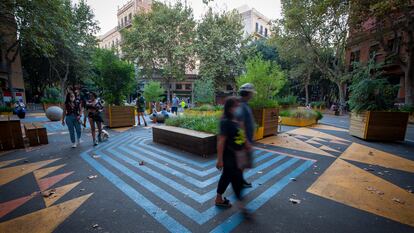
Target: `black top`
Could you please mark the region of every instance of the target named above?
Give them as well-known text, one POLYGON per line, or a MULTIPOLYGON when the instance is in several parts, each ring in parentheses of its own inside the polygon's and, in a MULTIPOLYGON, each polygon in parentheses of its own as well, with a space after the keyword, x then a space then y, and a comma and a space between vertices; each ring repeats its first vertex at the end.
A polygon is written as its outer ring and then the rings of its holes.
POLYGON ((244 132, 240 127, 239 123, 232 120, 226 119, 222 119, 220 122, 220 135, 225 136, 226 136, 226 138, 223 155, 223 162, 225 167, 230 166, 237 166, 236 161, 235 152, 243 149, 245 145, 245 134, 244 132))
POLYGON ((72 103, 65 103, 66 116, 67 115, 72 115, 79 116, 80 114, 80 101, 78 99, 74 99, 76 100, 72 103))

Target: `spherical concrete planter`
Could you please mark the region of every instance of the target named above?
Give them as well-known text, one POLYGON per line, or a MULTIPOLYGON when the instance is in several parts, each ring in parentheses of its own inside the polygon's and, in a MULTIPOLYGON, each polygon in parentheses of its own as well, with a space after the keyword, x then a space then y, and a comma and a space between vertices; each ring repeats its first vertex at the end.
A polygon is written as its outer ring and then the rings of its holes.
POLYGON ((63 111, 63 109, 57 106, 51 106, 46 109, 46 116, 49 120, 54 121, 58 121, 62 119, 63 111))

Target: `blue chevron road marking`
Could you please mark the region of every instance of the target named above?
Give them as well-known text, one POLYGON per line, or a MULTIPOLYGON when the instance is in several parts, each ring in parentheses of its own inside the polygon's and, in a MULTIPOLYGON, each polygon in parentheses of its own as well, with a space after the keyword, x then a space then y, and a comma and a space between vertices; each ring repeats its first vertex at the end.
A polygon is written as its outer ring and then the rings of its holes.
POLYGON ((179 223, 165 212, 155 205, 132 187, 126 183, 121 179, 88 155, 86 151, 80 155, 86 161, 99 172, 119 189, 123 192, 130 198, 138 205, 142 207, 145 211, 160 223, 167 229, 172 232, 191 232, 186 228, 179 223))
MULTIPOLYGON (((200 203, 204 203, 214 198, 216 192, 215 187, 208 192, 202 195, 164 176, 148 167, 142 166, 138 166, 138 161, 131 158, 142 160, 155 166, 194 185, 193 181, 202 184, 203 182, 191 177, 151 159, 149 157, 161 158, 160 154, 148 153, 148 147, 144 149, 136 146, 130 146, 138 151, 140 155, 136 152, 126 147, 132 144, 142 143, 145 139, 125 133, 119 136, 113 137, 109 143, 99 145, 94 152, 101 154, 101 158, 107 165, 103 165, 91 157, 88 153, 92 150, 82 153, 82 158, 98 171, 119 189, 123 192, 165 227, 169 232, 190 232, 187 228, 179 223, 172 217, 162 210, 127 183, 110 171, 108 166, 112 166, 136 182, 141 186, 168 203, 176 209, 195 222, 201 225, 207 222, 224 210, 213 206, 203 212, 200 212, 172 195, 157 185, 151 182, 110 157, 106 152, 131 165, 138 168, 145 173, 175 189, 175 190, 188 196, 200 203), (182 175, 177 176, 177 172, 182 175), (122 150, 124 153, 117 152, 122 150)), ((282 189, 290 182, 290 178, 297 176, 310 167, 313 161, 306 161, 295 169, 288 175, 279 180, 248 204, 248 207, 253 211, 257 210, 282 189)), ((279 174, 292 166, 299 161, 304 161, 297 158, 292 158, 267 172, 254 181, 255 184, 263 184, 273 179, 279 174)), ((260 170, 265 170, 287 156, 278 156, 273 158, 278 153, 270 153, 266 151, 267 153, 257 157, 255 163, 270 157, 271 159, 261 164, 257 167, 245 173, 245 177, 250 177, 256 174, 260 170)), ((235 214, 213 230, 213 232, 228 232, 232 230, 240 224, 242 220, 239 214, 235 214)), ((254 184, 253 188, 245 190, 243 196, 247 195, 255 190, 260 186, 254 184)), ((214 181, 210 184, 217 182, 219 174, 208 179, 214 181)), ((172 160, 169 160, 178 164, 177 168, 183 169, 184 165, 172 160)), ((233 195, 229 199, 235 202, 235 196, 233 195)), ((262 150, 258 150, 256 154, 265 152, 262 150)), ((214 159, 208 162, 214 165, 214 159)))
POLYGON ((205 168, 216 164, 214 160, 211 161, 199 162, 192 159, 188 159, 186 158, 167 151, 159 149, 153 146, 150 149, 149 146, 144 142, 149 141, 153 139, 148 139, 141 142, 140 141, 140 145, 141 147, 155 151, 156 151, 162 155, 165 155, 171 158, 173 158, 179 161, 181 161, 187 164, 195 165, 196 166, 201 168, 205 168))
MULTIPOLYGON (((294 170, 289 174, 281 179, 260 195, 245 206, 252 211, 255 211, 261 207, 287 185, 291 182, 290 178, 298 176, 311 166, 315 162, 311 161, 306 161, 300 166, 294 170)), ((211 233, 229 232, 236 228, 243 220, 242 214, 238 213, 233 215, 223 223, 211 231, 211 233)))
MULTIPOLYGON (((192 199, 196 201, 201 204, 202 204, 211 199, 216 195, 216 191, 214 189, 207 193, 203 194, 199 194, 167 177, 166 177, 159 173, 147 167, 138 165, 138 162, 125 156, 118 153, 112 149, 108 149, 108 153, 109 152, 115 155, 115 156, 133 166, 138 168, 146 173, 151 176, 157 179, 171 187, 176 190, 187 195, 192 199)), ((287 156, 278 156, 259 166, 249 171, 245 174, 245 178, 249 178, 254 175, 259 171, 263 170, 272 165, 275 164, 287 156)), ((220 177, 217 175, 209 180, 213 180, 211 184, 217 183, 220 177)), ((261 159, 266 156, 262 156, 261 159)))

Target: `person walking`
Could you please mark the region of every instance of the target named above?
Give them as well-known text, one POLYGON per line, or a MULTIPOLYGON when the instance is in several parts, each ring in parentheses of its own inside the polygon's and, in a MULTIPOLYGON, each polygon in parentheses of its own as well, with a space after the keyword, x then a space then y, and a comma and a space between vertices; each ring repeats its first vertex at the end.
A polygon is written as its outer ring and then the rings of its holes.
POLYGON ((72 92, 68 92, 65 100, 62 118, 62 125, 64 126, 66 122, 66 124, 69 131, 71 142, 73 143, 72 148, 76 148, 80 143, 81 133, 81 112, 80 101, 75 98, 75 96, 72 92), (76 132, 76 138, 75 135, 75 130, 76 132))
POLYGON ((184 110, 186 107, 186 103, 184 99, 182 99, 180 104, 181 108, 181 112, 184 112, 184 110))
POLYGON ((137 107, 138 119, 138 125, 141 125, 140 118, 141 116, 143 120, 145 126, 147 126, 147 123, 145 119, 145 103, 146 103, 145 99, 140 92, 139 94, 138 92, 138 98, 136 102, 137 107))
POLYGON ((89 123, 91 128, 91 132, 93 140, 94 146, 98 145, 98 141, 101 142, 102 140, 101 136, 102 134, 102 121, 103 123, 102 115, 103 107, 101 102, 97 96, 97 94, 91 91, 89 95, 89 99, 86 103, 86 110, 88 111, 88 115, 89 123), (99 128, 98 129, 98 139, 96 139, 96 127, 99 128), (94 126, 96 122, 96 126, 97 127, 94 126))
POLYGON ((236 111, 239 106, 239 100, 235 97, 228 97, 225 102, 223 115, 220 122, 220 132, 218 137, 217 150, 217 159, 216 168, 222 171, 220 179, 218 183, 217 192, 215 200, 215 205, 221 207, 230 208, 231 204, 229 200, 222 196, 230 183, 239 202, 239 206, 243 213, 247 214, 242 199, 243 180, 241 165, 238 158, 243 151, 245 151, 245 144, 246 140, 244 131, 240 124, 237 120, 235 115, 236 111))
MULTIPOLYGON (((237 112, 237 117, 239 121, 243 123, 244 129, 245 129, 247 142, 246 146, 248 162, 246 168, 251 168, 252 166, 253 160, 252 156, 253 152, 252 150, 253 138, 255 126, 254 116, 253 115, 252 110, 249 106, 248 103, 253 97, 256 92, 253 84, 247 83, 241 86, 239 92, 241 99, 241 103, 239 108, 237 112)), ((243 178, 243 184, 245 188, 249 188, 253 186, 243 178)))
POLYGON ((175 93, 173 96, 172 103, 171 111, 174 115, 174 112, 177 116, 178 113, 179 99, 176 95, 175 93))

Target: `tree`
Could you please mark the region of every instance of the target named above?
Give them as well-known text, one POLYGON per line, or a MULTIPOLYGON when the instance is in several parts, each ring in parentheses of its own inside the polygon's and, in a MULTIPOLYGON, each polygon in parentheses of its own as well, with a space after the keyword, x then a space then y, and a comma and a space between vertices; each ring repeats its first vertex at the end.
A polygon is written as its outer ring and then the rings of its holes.
POLYGON ((243 26, 241 22, 241 18, 236 11, 228 12, 214 13, 210 7, 206 14, 203 16, 202 21, 197 28, 197 38, 196 47, 197 55, 200 60, 199 75, 205 80, 212 80, 216 89, 230 83, 234 85, 235 83, 235 77, 241 74, 244 67, 243 53, 247 40, 243 40, 243 26))
POLYGON ((205 79, 200 79, 195 81, 194 86, 194 93, 195 101, 198 103, 210 104, 214 103, 214 100, 215 92, 213 80, 209 79, 203 80, 205 79))
POLYGON ((278 32, 284 35, 297 40, 298 44, 303 51, 310 54, 315 59, 311 60, 324 76, 336 84, 339 96, 340 110, 342 112, 345 102, 346 92, 345 87, 349 77, 345 63, 345 53, 348 31, 349 1, 319 0, 286 0, 282 2, 284 18, 280 22, 282 30, 278 32))
POLYGON ((179 80, 185 78, 186 74, 186 70, 190 70, 194 68, 194 51, 193 44, 195 37, 195 24, 192 9, 179 2, 174 5, 168 5, 158 2, 154 2, 151 11, 140 13, 134 18, 131 30, 125 30, 122 32, 124 40, 122 49, 125 54, 125 58, 138 63, 144 77, 149 78, 159 75, 164 79, 167 87, 167 98, 170 99, 171 92, 170 83, 173 80, 179 80))
POLYGON ((237 79, 237 83, 239 87, 246 83, 252 83, 257 91, 252 101, 253 103, 260 104, 266 104, 267 103, 278 94, 278 92, 282 89, 286 82, 285 74, 281 70, 279 66, 269 61, 265 61, 261 56, 257 56, 247 60, 246 65, 246 73, 238 78, 237 79))
POLYGON ((152 81, 151 81, 146 84, 145 85, 143 95, 145 98, 147 102, 157 102, 163 99, 163 96, 165 92, 165 89, 161 86, 160 82, 152 81))
POLYGON ((95 53, 93 58, 94 70, 95 75, 94 80, 95 84, 99 87, 103 94, 104 100, 110 104, 121 105, 126 98, 131 92, 133 88, 134 82, 134 69, 133 65, 125 61, 120 60, 113 51, 109 50, 101 49, 97 49, 95 53))
POLYGON ((405 74, 404 80, 405 96, 405 104, 410 105, 414 104, 414 17, 414 5, 413 1, 407 0, 395 0, 391 1, 387 0, 353 0, 351 6, 351 15, 352 29, 357 31, 362 30, 368 19, 372 22, 376 30, 372 32, 374 38, 378 41, 381 48, 385 53, 386 60, 399 65, 405 74))

